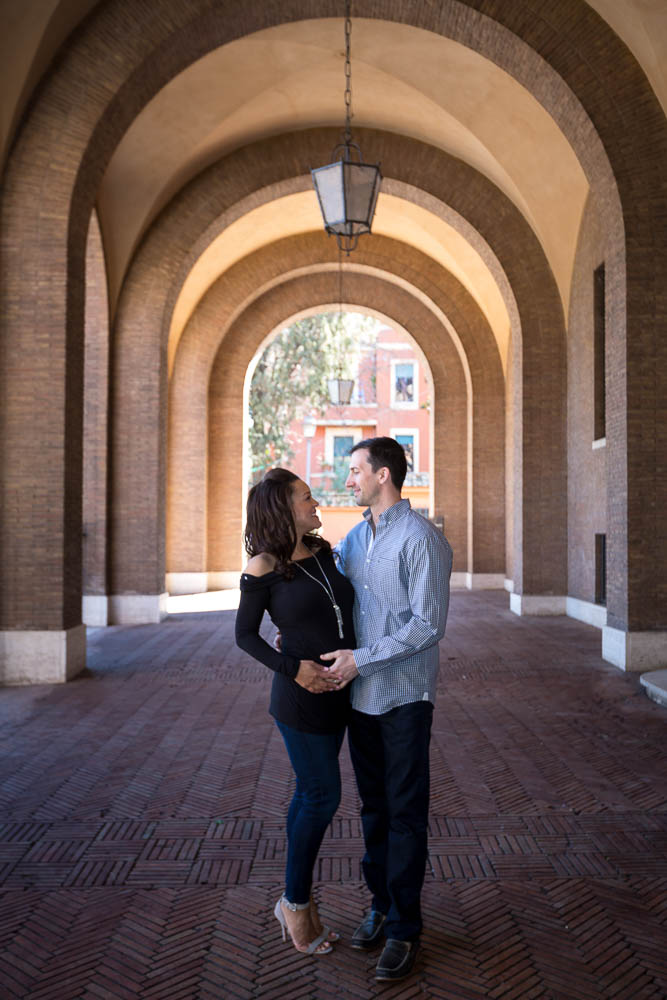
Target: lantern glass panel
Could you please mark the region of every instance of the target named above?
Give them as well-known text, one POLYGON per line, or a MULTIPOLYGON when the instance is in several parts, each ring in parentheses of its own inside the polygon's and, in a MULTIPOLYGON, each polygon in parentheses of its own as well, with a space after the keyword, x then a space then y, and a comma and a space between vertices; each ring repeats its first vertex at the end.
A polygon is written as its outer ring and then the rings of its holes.
POLYGON ((378 166, 344 160, 340 160, 324 167, 313 169, 312 174, 326 229, 330 233, 351 238, 370 231, 381 181, 381 174, 378 166))
POLYGON ((350 163, 344 164, 346 216, 347 220, 361 225, 364 231, 369 231, 377 196, 377 187, 376 182, 379 171, 377 167, 373 165, 350 163))
POLYGON ((325 224, 328 228, 345 221, 345 204, 342 177, 343 164, 341 160, 329 165, 313 170, 312 174, 325 224))

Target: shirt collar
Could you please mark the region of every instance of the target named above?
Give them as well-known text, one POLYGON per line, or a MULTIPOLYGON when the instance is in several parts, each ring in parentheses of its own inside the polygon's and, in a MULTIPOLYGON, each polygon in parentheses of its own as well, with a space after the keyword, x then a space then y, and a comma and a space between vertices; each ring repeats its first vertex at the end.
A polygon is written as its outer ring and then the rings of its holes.
MULTIPOLYGON (((403 498, 382 512, 378 520, 378 526, 392 523, 404 516, 411 508, 411 504, 409 498, 403 498)), ((369 507, 363 512, 363 516, 370 527, 372 515, 369 507)))

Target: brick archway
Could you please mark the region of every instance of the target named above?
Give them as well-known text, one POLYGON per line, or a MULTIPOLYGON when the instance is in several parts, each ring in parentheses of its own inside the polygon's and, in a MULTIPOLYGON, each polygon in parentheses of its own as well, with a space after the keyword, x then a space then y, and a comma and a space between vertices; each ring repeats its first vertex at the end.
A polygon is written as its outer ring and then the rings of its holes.
MULTIPOLYGON (((208 451, 208 569, 213 572, 227 569, 240 570, 242 517, 244 486, 242 479, 242 436, 243 386, 246 370, 257 349, 270 331, 283 324, 293 315, 318 305, 329 306, 336 298, 338 285, 336 271, 328 270, 291 279, 269 290, 253 302, 233 323, 223 339, 212 366, 208 392, 209 412, 208 451)), ((429 360, 434 383, 434 493, 439 512, 446 512, 449 537, 464 569, 467 544, 467 442, 466 381, 460 358, 446 330, 426 306, 405 290, 371 275, 352 272, 345 277, 345 296, 348 304, 376 308, 412 333, 429 360)))
MULTIPOLYGON (((144 524, 132 516, 136 492, 150 498, 150 508, 164 519, 164 476, 154 474, 154 455, 164 455, 164 375, 156 360, 165 347, 171 312, 189 266, 198 254, 219 234, 218 212, 226 221, 236 210, 229 202, 231 190, 244 205, 272 195, 275 190, 265 183, 273 177, 286 191, 287 171, 300 162, 305 173, 309 163, 326 154, 333 132, 315 129, 267 140, 249 155, 248 150, 233 155, 192 182, 166 210, 147 238, 125 283, 116 321, 114 488, 112 518, 112 594, 159 594, 166 566, 161 545, 156 545, 152 559, 143 549, 144 524), (131 436, 139 421, 145 429, 140 438, 131 436), (271 164, 271 175, 265 165, 252 175, 251 164, 271 164)), ((562 309, 553 277, 534 234, 510 202, 482 175, 445 153, 401 137, 375 132, 368 134, 391 181, 406 181, 414 198, 422 192, 433 200, 449 195, 449 212, 482 228, 480 236, 491 249, 505 273, 517 306, 513 365, 524 373, 514 415, 517 459, 524 472, 513 500, 514 579, 517 592, 564 593, 566 581, 565 427, 564 423, 565 341, 562 309), (521 419, 529 421, 532 435, 521 441, 521 419)), ((253 274, 247 293, 262 283, 262 273, 253 274)), ((304 174, 297 172, 293 183, 301 186, 304 174)))
MULTIPOLYGON (((237 382, 269 328, 249 324, 248 315, 279 281, 296 296, 299 309, 304 305, 304 289, 313 288, 325 303, 335 300, 335 245, 320 233, 283 240, 240 262, 213 285, 193 314, 180 341, 170 385, 169 424, 168 571, 200 573, 209 570, 237 569, 239 546, 224 554, 224 565, 206 563, 206 484, 207 386, 216 353, 229 381, 237 382), (263 274, 265 284, 249 294, 258 274, 263 274), (247 344, 235 343, 246 330, 247 344), (317 284, 307 280, 321 271, 317 284)), ((504 382, 496 342, 480 310, 459 282, 428 258, 408 246, 378 236, 360 246, 346 274, 346 296, 350 274, 357 272, 358 302, 377 309, 408 326, 431 363, 441 349, 441 340, 449 337, 447 327, 433 314, 444 313, 457 333, 465 356, 473 402, 466 402, 466 392, 452 404, 471 409, 473 427, 466 426, 464 436, 472 453, 472 525, 467 525, 466 481, 468 476, 467 463, 457 467, 456 568, 473 574, 504 574, 504 382), (411 291, 414 298, 412 319, 405 303, 411 291), (366 289, 374 295, 373 302, 364 298, 366 289), (384 289, 378 298, 379 283, 384 289)), ((286 290, 281 291, 270 311, 271 323, 282 322, 286 290)), ((448 403, 439 410, 443 426, 435 425, 435 439, 446 435, 451 411, 448 403)), ((227 412, 225 427, 240 433, 240 415, 234 421, 227 412)), ((447 473, 447 491, 451 492, 451 473, 447 473)))

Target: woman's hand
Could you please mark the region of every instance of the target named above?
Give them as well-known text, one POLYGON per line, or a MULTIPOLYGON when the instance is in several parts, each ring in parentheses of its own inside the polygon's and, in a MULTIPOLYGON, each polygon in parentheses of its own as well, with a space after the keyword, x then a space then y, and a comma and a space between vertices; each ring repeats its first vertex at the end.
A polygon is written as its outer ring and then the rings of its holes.
POLYGON ((301 660, 299 669, 294 679, 301 686, 312 693, 323 693, 338 689, 339 684, 335 678, 333 678, 327 670, 314 661, 306 660, 301 660))

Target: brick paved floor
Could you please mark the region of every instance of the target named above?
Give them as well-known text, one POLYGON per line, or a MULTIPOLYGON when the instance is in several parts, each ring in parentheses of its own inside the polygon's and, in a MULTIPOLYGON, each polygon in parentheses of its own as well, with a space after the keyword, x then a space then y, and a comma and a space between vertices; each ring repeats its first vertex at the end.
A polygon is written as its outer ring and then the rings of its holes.
MULTIPOLYGON (((232 644, 233 612, 173 616, 163 625, 104 629, 92 634, 88 673, 68 685, 1 690, 2 753, 0 786, 0 997, 62 1000, 256 998, 291 1000, 407 998, 588 1000, 667 998, 667 711, 646 699, 635 677, 624 675, 599 659, 599 632, 568 619, 517 618, 508 612, 506 594, 455 592, 445 641, 432 744, 433 776, 430 863, 424 894, 426 929, 415 975, 400 985, 382 986, 373 982, 373 958, 352 952, 343 940, 327 958, 302 958, 282 942, 271 909, 280 891, 284 854, 284 815, 292 783, 282 744, 267 713, 267 673, 232 644)), ((344 799, 318 860, 318 894, 327 920, 348 936, 367 905, 360 874, 361 843, 357 801, 347 753, 343 750, 344 799)))

